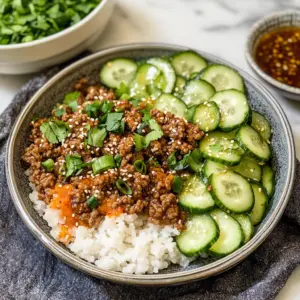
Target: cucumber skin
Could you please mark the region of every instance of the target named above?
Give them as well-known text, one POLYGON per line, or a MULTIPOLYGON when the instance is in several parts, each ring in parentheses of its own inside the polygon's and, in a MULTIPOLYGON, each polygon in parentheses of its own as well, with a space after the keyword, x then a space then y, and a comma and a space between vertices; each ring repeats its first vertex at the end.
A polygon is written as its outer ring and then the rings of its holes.
POLYGON ((236 133, 236 140, 241 148, 251 157, 255 159, 259 162, 265 162, 269 161, 272 157, 272 150, 270 147, 270 155, 267 159, 263 159, 256 155, 245 146, 242 142, 239 136, 239 129, 236 133))
MULTIPOLYGON (((249 220, 251 223, 252 224, 250 236, 249 235, 249 240, 245 241, 246 237, 244 232, 244 238, 243 245, 244 245, 249 242, 254 235, 255 231, 254 232, 254 227, 249 216, 250 215, 246 215, 249 220)), ((240 223, 238 219, 238 216, 241 214, 236 215, 232 214, 231 216, 235 219, 240 223)), ((243 228, 241 224, 240 225, 243 231, 243 228)))
MULTIPOLYGON (((258 183, 254 183, 259 186, 265 194, 267 198, 267 200, 264 205, 264 213, 261 218, 259 222, 253 223, 251 218, 251 214, 249 214, 250 216, 251 221, 254 226, 255 226, 261 223, 262 221, 265 217, 267 213, 269 203, 268 200, 268 195, 265 189, 261 184, 258 183)), ((254 195, 254 192, 253 193, 254 195)))
MULTIPOLYGON (((232 251, 228 253, 222 253, 224 254, 217 253, 211 250, 208 250, 208 253, 212 256, 217 258, 221 258, 226 256, 234 252, 238 249, 243 245, 244 238, 244 234, 241 226, 239 223, 239 222, 229 215, 229 217, 230 217, 235 220, 238 224, 240 228, 242 237, 240 244, 232 251)), ((217 223, 216 220, 215 222, 217 223)))
POLYGON ((214 239, 205 247, 204 246, 201 250, 194 252, 183 252, 180 247, 178 243, 177 244, 177 239, 174 240, 176 240, 176 244, 180 252, 184 254, 185 256, 190 257, 196 256, 208 251, 211 247, 218 239, 220 235, 220 231, 218 226, 215 220, 209 215, 215 224, 216 226, 216 235, 214 239))
POLYGON ((205 209, 193 208, 186 206, 182 203, 179 200, 178 204, 183 210, 188 212, 192 214, 201 214, 209 212, 216 208, 215 205, 212 206, 205 209))
POLYGON ((223 128, 218 127, 218 130, 224 132, 230 132, 240 128, 242 126, 246 124, 248 124, 249 118, 251 114, 249 111, 247 118, 246 116, 245 121, 240 124, 230 127, 226 127, 225 129, 223 128))
MULTIPOLYGON (((263 185, 262 183, 262 185, 269 199, 274 195, 275 189, 275 174, 273 170, 272 170, 273 174, 272 175, 271 181, 272 179, 272 189, 269 195, 267 191, 267 190, 263 185)), ((263 178, 264 170, 264 166, 262 169, 262 176, 261 181, 263 184, 263 178)), ((273 169, 270 166, 269 166, 271 169, 273 169)))
POLYGON ((206 159, 217 162, 218 163, 225 164, 223 165, 230 166, 235 166, 239 164, 241 160, 241 156, 240 155, 240 160, 238 161, 233 162, 229 162, 220 158, 216 158, 208 155, 203 152, 201 152, 202 156, 206 159))
MULTIPOLYGON (((219 208, 227 213, 232 214, 243 214, 250 213, 252 210, 254 206, 255 201, 254 194, 254 193, 251 188, 253 200, 252 205, 248 210, 241 212, 236 212, 229 209, 225 206, 223 204, 218 198, 213 191, 212 187, 210 191, 210 192, 215 203, 219 208)), ((209 177, 208 182, 208 186, 209 186, 213 185, 211 184, 212 178, 214 174, 213 174, 209 177)), ((236 173, 236 174, 242 176, 247 182, 247 179, 243 176, 238 173, 231 170, 230 170, 231 172, 236 173)))

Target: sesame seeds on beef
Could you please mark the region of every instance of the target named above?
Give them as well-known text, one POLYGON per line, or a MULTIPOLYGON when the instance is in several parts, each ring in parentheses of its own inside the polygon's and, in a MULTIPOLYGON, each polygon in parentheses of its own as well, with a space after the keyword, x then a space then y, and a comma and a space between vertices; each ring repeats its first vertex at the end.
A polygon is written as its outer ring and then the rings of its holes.
MULTIPOLYGON (((141 102, 136 108, 129 101, 116 99, 113 91, 97 85, 90 86, 87 79, 83 78, 74 85, 74 89, 81 92, 75 112, 64 104, 59 104, 52 112, 52 119, 62 121, 68 124, 70 131, 61 143, 51 144, 43 135, 40 129, 41 124, 50 120, 45 118, 33 121, 29 138, 30 142, 22 157, 23 161, 29 166, 30 180, 35 186, 39 193, 39 198, 49 204, 53 197, 54 186, 67 184, 71 185, 71 204, 73 213, 79 221, 91 227, 99 222, 106 212, 104 206, 115 209, 131 214, 135 213, 147 215, 150 221, 156 224, 173 224, 180 229, 184 226, 185 214, 179 207, 177 195, 172 192, 172 183, 176 172, 169 169, 167 159, 170 154, 176 151, 179 155, 183 155, 195 149, 203 134, 199 127, 169 113, 165 113, 151 108, 150 115, 159 124, 164 136, 150 142, 149 146, 140 151, 135 151, 135 145, 134 136, 142 123, 143 111, 146 106, 146 102, 141 102), (100 125, 98 118, 91 118, 84 109, 95 100, 100 102, 105 101, 111 101, 114 105, 113 112, 122 112, 124 117, 124 132, 108 132, 101 147, 92 146, 86 143, 89 130, 100 125), (90 165, 66 178, 66 155, 78 155, 86 165, 104 155, 121 156, 120 166, 105 171, 95 175, 90 165), (120 177, 130 188, 132 192, 126 195, 121 193, 116 186, 116 182, 120 177), (135 160, 142 160, 147 167, 147 172, 143 175, 134 166, 135 160), (54 161, 54 168, 50 172, 44 169, 40 163, 50 158, 54 161), (100 206, 92 209, 88 206, 87 201, 92 195, 96 198, 100 206), (63 114, 59 116, 55 115, 57 107, 63 109, 63 114)), ((142 133, 146 134, 151 130, 146 126, 142 133)))

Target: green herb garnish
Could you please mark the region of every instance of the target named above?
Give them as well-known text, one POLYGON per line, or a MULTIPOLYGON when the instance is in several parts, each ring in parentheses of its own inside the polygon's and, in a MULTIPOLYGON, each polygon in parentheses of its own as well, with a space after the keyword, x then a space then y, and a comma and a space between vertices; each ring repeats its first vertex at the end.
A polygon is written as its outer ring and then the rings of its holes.
POLYGON ((92 196, 87 200, 87 204, 90 209, 94 209, 98 207, 100 203, 99 202, 97 198, 93 195, 94 196, 92 196))
POLYGON ((84 110, 88 115, 91 118, 98 118, 100 114, 101 109, 101 105, 99 101, 94 101, 94 102, 85 106, 84 110))
POLYGON ((64 112, 65 114, 65 109, 63 108, 57 108, 55 111, 54 115, 57 117, 59 117, 63 116, 64 112))
POLYGON ((142 117, 143 122, 149 121, 152 118, 150 112, 152 108, 152 105, 151 107, 148 103, 146 107, 146 108, 142 110, 141 111, 143 115, 143 119, 142 117))
POLYGON ((135 133, 134 136, 135 149, 136 151, 140 151, 145 148, 145 137, 141 135, 135 133))
POLYGON ((42 123, 40 127, 41 132, 42 132, 45 137, 50 143, 54 144, 58 143, 62 141, 66 138, 70 131, 68 124, 62 121, 56 120, 50 120, 50 121, 42 123))
POLYGON ((122 160, 122 158, 120 154, 116 154, 114 157, 115 163, 117 168, 119 168, 121 164, 122 160))
POLYGON ((124 131, 124 127, 125 123, 123 124, 122 125, 123 113, 108 113, 106 121, 106 127, 107 131, 116 132, 118 132, 119 133, 124 131))
POLYGON ((115 161, 112 155, 104 155, 104 156, 97 158, 99 159, 94 160, 92 165, 93 173, 96 174, 103 172, 109 169, 117 167, 116 166, 115 161))
POLYGON ((49 158, 50 159, 48 159, 40 164, 42 165, 42 166, 46 171, 51 172, 53 170, 54 166, 54 162, 53 160, 49 158))
POLYGON ((128 184, 121 178, 119 178, 116 183, 116 186, 119 191, 123 194, 127 195, 131 195, 132 194, 132 190, 128 184))
POLYGON ((102 147, 105 139, 107 135, 107 134, 106 130, 104 128, 100 129, 96 127, 93 128, 88 131, 87 144, 93 146, 98 147, 102 147))
POLYGON ((76 1, 70 0, 66 1, 56 0, 0 0, 0 45, 13 44, 29 42, 43 38, 61 31, 77 23, 92 11, 100 2, 100 0, 80 0, 76 1))
POLYGON ((174 178, 172 184, 172 191, 177 194, 178 194, 182 191, 183 185, 183 181, 181 177, 179 176, 174 176, 174 178))
POLYGON ((67 105, 71 108, 73 112, 76 111, 76 110, 78 106, 78 99, 81 94, 80 92, 76 91, 74 92, 73 92, 66 94, 64 99, 63 103, 67 105))
POLYGON ((119 87, 119 88, 116 89, 115 92, 116 97, 119 99, 124 95, 129 95, 129 87, 125 84, 122 82, 119 87))
POLYGON ((163 136, 163 132, 160 127, 158 123, 153 119, 152 119, 150 120, 149 121, 149 126, 152 131, 146 135, 145 140, 146 147, 148 147, 151 141, 157 140, 163 136))
POLYGON ((103 101, 101 107, 101 109, 102 113, 106 114, 112 111, 113 107, 114 107, 114 103, 110 101, 103 101))
POLYGON ((142 174, 146 174, 147 173, 147 169, 146 165, 143 160, 137 160, 134 162, 134 166, 137 171, 142 174))
POLYGON ((177 155, 176 151, 169 155, 169 156, 167 160, 168 161, 168 165, 171 170, 173 170, 177 171, 185 169, 189 166, 188 162, 190 154, 189 153, 185 155, 184 155, 182 159, 178 161, 177 159, 177 155))
POLYGON ((83 162, 80 155, 76 154, 71 154, 73 155, 66 155, 66 178, 67 178, 73 175, 82 169, 83 165, 83 162))

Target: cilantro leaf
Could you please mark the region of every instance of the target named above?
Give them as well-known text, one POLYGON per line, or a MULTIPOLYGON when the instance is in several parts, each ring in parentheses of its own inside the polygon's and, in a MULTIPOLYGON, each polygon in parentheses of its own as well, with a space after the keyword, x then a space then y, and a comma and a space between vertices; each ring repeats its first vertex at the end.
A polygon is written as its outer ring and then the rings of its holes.
POLYGON ((106 114, 111 112, 114 106, 114 103, 110 101, 103 101, 101 107, 101 109, 102 113, 106 114))
POLYGON ((146 147, 148 147, 151 141, 157 140, 163 136, 163 132, 160 127, 158 123, 153 119, 152 119, 150 120, 149 121, 149 126, 152 131, 146 135, 145 140, 146 147))
POLYGON ((178 171, 181 170, 186 169, 189 165, 188 160, 189 162, 190 153, 184 155, 182 159, 178 161, 177 158, 177 153, 176 151, 172 153, 171 153, 168 158, 167 160, 168 162, 168 167, 172 170, 178 171))
POLYGON ((77 91, 75 92, 74 92, 66 94, 64 99, 63 103, 67 105, 71 108, 73 112, 76 111, 77 107, 78 107, 78 103, 77 101, 79 97, 81 94, 81 93, 77 91))
POLYGON ((123 113, 108 113, 106 121, 106 127, 107 131, 116 132, 122 132, 124 131, 124 127, 125 123, 123 124, 122 125, 123 113))
POLYGON ((59 117, 63 116, 64 112, 65 114, 65 109, 63 108, 57 108, 55 111, 54 115, 57 117, 59 117))
POLYGON ((107 133, 105 129, 104 128, 100 129, 96 127, 90 129, 88 133, 87 144, 93 146, 98 147, 102 147, 105 139, 107 135, 107 133))
POLYGON ((50 120, 50 121, 42 123, 40 127, 41 132, 42 132, 45 137, 50 143, 55 144, 60 142, 65 139, 70 131, 68 124, 62 121, 56 120, 50 120))
POLYGON ((149 121, 151 119, 151 115, 150 112, 152 108, 152 105, 151 107, 148 103, 146 107, 146 108, 142 110, 141 111, 143 115, 142 121, 143 119, 144 123, 145 121, 149 121))
POLYGON ((119 88, 116 89, 115 94, 117 98, 121 98, 124 94, 129 95, 130 91, 129 92, 129 87, 125 84, 122 82, 119 87, 119 88))
POLYGON ((88 115, 91 118, 96 118, 100 115, 101 105, 99 101, 94 101, 94 102, 85 106, 84 110, 88 115))
POLYGON ((66 178, 67 178, 73 175, 77 172, 81 170, 83 165, 83 162, 80 155, 74 154, 72 155, 66 155, 66 178))

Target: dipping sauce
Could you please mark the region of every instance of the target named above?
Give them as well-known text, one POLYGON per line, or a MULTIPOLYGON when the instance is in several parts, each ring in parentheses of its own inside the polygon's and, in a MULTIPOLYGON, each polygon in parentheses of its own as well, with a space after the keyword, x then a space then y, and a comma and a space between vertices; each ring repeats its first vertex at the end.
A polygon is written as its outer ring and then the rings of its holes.
POLYGON ((295 87, 300 88, 300 27, 283 27, 267 33, 260 38, 257 45, 255 56, 256 61, 263 71, 275 79, 285 84, 295 87))

